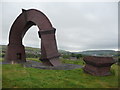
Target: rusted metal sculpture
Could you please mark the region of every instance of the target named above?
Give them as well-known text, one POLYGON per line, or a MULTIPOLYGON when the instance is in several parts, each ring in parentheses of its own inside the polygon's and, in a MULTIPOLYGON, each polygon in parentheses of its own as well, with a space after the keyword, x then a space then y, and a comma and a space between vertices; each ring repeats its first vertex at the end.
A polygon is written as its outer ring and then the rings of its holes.
POLYGON ((83 69, 84 71, 93 75, 100 76, 110 75, 110 69, 111 65, 115 63, 115 62, 112 57, 105 57, 91 56, 86 56, 88 57, 84 57, 83 60, 84 60, 86 64, 84 68, 83 69))
POLYGON ((14 22, 11 28, 9 36, 9 43, 7 47, 7 50, 5 60, 8 62, 13 63, 17 63, 26 62, 26 59, 24 45, 22 44, 22 40, 25 34, 30 27, 34 25, 37 25, 39 29, 39 33, 38 31, 39 36, 41 39, 41 59, 40 59, 43 63, 43 64, 51 66, 57 66, 61 64, 59 60, 59 58, 60 54, 58 52, 56 43, 55 32, 56 29, 52 27, 52 25, 47 17, 40 11, 33 9, 26 10, 22 9, 22 12, 17 18, 14 22))

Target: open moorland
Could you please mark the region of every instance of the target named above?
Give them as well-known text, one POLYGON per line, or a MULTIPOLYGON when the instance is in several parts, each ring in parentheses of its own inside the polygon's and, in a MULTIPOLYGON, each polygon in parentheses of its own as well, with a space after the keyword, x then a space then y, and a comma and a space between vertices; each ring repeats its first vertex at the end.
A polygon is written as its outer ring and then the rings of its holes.
MULTIPOLYGON (((95 76, 85 73, 82 68, 75 69, 71 70, 47 70, 28 67, 24 67, 20 64, 5 64, 1 65, 2 67, 2 88, 118 88, 118 68, 120 67, 117 62, 111 66, 111 75, 109 76, 95 76)), ((62 56, 60 58, 61 62, 64 63, 76 64, 84 66, 85 64, 83 60, 84 55, 81 54, 77 55, 72 53, 71 55, 69 52, 61 51, 62 56)), ((37 55, 37 51, 36 53, 32 52, 31 48, 26 48, 29 49, 25 51, 29 52, 25 55, 27 55, 27 60, 30 60, 40 62, 39 60, 39 56, 41 55, 37 55), (35 56, 32 54, 36 54, 36 56, 35 56), (34 56, 32 58, 31 54, 32 55, 34 56)), ((4 59, 4 49, 0 59, 1 63, 4 59)))

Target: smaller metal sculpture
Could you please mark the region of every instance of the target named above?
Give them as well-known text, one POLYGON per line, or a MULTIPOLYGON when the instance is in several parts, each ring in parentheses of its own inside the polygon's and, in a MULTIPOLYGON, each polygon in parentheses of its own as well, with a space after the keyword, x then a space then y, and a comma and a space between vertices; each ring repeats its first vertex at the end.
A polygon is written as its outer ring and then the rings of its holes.
POLYGON ((115 63, 115 62, 112 57, 102 57, 92 56, 88 56, 82 59, 84 60, 86 64, 84 68, 83 69, 84 71, 93 75, 99 76, 103 76, 110 75, 110 69, 111 65, 115 63))

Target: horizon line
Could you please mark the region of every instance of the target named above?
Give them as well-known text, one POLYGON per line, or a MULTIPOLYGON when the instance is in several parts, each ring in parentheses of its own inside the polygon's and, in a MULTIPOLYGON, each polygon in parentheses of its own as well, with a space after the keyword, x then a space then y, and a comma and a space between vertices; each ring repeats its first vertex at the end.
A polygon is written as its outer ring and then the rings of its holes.
MULTIPOLYGON (((111 50, 116 51, 120 51, 119 49, 92 49, 80 50, 69 50, 65 49, 67 50, 58 48, 58 50, 63 50, 69 52, 79 52, 88 51, 92 51, 105 50, 111 50)), ((23 45, 26 47, 37 48, 39 47, 30 46, 27 46, 23 45)), ((6 44, 0 44, 0 45, 4 45, 6 44)), ((6 45, 6 46, 7 46, 8 45, 6 45)))

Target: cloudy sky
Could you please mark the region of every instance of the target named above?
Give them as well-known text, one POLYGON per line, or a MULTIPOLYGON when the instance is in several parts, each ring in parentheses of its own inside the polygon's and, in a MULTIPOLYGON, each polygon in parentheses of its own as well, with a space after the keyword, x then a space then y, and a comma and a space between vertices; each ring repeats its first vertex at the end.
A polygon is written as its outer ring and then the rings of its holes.
MULTIPOLYGON (((2 41, 0 44, 8 45, 8 40, 10 28, 12 24, 17 17, 22 11, 21 9, 23 8, 27 10, 32 8, 37 9, 43 12, 50 20, 53 25, 56 29, 57 30, 56 34, 57 44, 59 49, 70 51, 78 51, 89 50, 108 49, 117 50, 118 46, 118 3, 116 2, 2 2, 0 5, 1 6, 0 9, 2 9, 2 26, 0 22, 0 24, 2 27, 2 41)), ((32 26, 27 32, 23 40, 23 44, 26 46, 36 47, 40 47, 40 40, 38 36, 38 30, 37 26, 32 26)))

